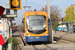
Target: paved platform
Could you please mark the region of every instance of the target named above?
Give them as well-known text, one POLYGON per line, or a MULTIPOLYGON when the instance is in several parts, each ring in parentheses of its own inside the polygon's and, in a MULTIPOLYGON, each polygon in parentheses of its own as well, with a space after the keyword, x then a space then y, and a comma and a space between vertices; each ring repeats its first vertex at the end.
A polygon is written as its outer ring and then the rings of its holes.
POLYGON ((35 45, 34 47, 38 50, 47 50, 47 46, 43 45, 35 45))
POLYGON ((19 39, 20 43, 19 46, 24 46, 24 45, 19 32, 16 32, 12 34, 12 37, 18 39, 19 39))
POLYGON ((75 50, 75 45, 67 44, 48 44, 47 47, 48 47, 52 50, 75 50))
POLYGON ((21 49, 24 50, 37 50, 32 46, 25 46, 21 49))
POLYGON ((39 45, 29 46, 25 46, 21 49, 24 50, 75 50, 75 45, 69 44, 48 44, 46 45, 39 45))
POLYGON ((53 37, 56 37, 62 39, 71 41, 75 42, 75 34, 65 33, 67 32, 61 32, 57 31, 56 34, 53 32, 53 37))

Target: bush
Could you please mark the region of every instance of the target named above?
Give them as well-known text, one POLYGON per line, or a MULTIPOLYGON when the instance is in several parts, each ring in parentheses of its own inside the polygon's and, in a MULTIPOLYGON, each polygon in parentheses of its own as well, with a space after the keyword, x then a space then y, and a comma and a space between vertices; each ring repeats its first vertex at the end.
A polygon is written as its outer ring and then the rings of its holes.
POLYGON ((19 44, 20 43, 19 39, 13 38, 9 38, 6 43, 6 50, 8 50, 8 44, 11 43, 12 40, 12 50, 18 50, 19 44))

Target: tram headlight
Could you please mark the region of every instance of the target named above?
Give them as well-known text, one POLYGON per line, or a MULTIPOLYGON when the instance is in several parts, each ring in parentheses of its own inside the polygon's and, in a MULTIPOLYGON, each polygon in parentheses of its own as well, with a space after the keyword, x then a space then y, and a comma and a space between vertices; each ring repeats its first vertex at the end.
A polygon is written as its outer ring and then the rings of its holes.
POLYGON ((27 34, 27 37, 30 37, 32 35, 27 34))
POLYGON ((47 36, 48 36, 48 32, 47 34, 44 35, 47 36))

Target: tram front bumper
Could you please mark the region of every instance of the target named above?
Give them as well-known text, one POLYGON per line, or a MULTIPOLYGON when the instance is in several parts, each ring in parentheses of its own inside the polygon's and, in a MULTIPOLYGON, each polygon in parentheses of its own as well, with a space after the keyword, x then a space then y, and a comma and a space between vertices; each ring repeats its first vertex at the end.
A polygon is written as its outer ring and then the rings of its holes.
POLYGON ((36 37, 26 37, 26 42, 32 42, 43 41, 48 41, 48 36, 38 36, 36 37))

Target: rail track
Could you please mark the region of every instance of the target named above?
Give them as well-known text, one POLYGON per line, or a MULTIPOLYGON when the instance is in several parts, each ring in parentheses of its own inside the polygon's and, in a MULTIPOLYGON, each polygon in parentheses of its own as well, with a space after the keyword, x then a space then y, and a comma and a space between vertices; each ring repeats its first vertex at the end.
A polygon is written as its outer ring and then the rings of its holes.
POLYGON ((48 47, 47 44, 52 44, 49 42, 32 42, 26 43, 24 39, 23 40, 21 36, 21 38, 24 44, 24 48, 26 46, 32 46, 32 47, 36 49, 34 50, 41 50, 39 49, 45 50, 49 50, 47 49, 51 50, 53 48, 48 47), (43 46, 45 48, 39 48, 35 46, 41 46, 39 47, 43 46))
MULTIPOLYGON (((49 42, 32 42, 26 43, 24 39, 23 40, 21 36, 21 38, 24 44, 24 46, 28 46, 41 45, 45 45, 46 46, 48 44, 52 44, 49 42)), ((75 44, 75 42, 73 41, 71 41, 67 40, 54 37, 54 41, 56 41, 55 45, 56 44, 75 44)))
POLYGON ((75 42, 73 41, 68 40, 55 37, 54 36, 54 40, 58 42, 57 43, 63 44, 61 43, 68 44, 75 44, 75 42))
POLYGON ((54 41, 56 41, 57 43, 53 43, 53 44, 48 42, 31 42, 31 43, 26 43, 25 40, 20 36, 24 45, 22 47, 20 50, 22 49, 22 50, 25 50, 25 49, 28 50, 29 49, 30 50, 30 48, 32 48, 32 50, 56 50, 56 48, 53 48, 48 45, 51 45, 52 44, 52 45, 54 44, 54 45, 57 44, 57 45, 62 45, 62 44, 75 44, 75 42, 72 41, 66 40, 65 39, 61 39, 61 38, 54 37, 54 41), (30 47, 30 48, 27 48, 27 47, 30 47), (33 48, 35 48, 33 49, 33 48), (24 49, 23 48, 24 48, 24 49), (27 48, 27 49, 26 48, 27 48))
POLYGON ((25 43, 26 45, 24 46, 32 46, 32 47, 36 49, 34 50, 46 50, 51 49, 52 50, 52 48, 48 47, 47 44, 52 44, 48 42, 32 42, 30 43, 25 43), (40 47, 43 46, 43 48, 38 48, 40 45, 40 47))
MULTIPOLYGON (((49 44, 52 44, 48 42, 31 42, 31 43, 26 43, 24 39, 22 39, 22 37, 21 38, 24 44, 24 47, 27 47, 30 46, 34 48, 34 50, 53 50, 54 49, 48 46, 49 44), (43 47, 42 46, 43 46, 43 47)), ((69 41, 68 40, 64 40, 64 39, 56 38, 56 37, 54 37, 54 41, 58 42, 56 44, 75 44, 75 42, 69 41)), ((55 49, 55 48, 54 48, 55 49)))

